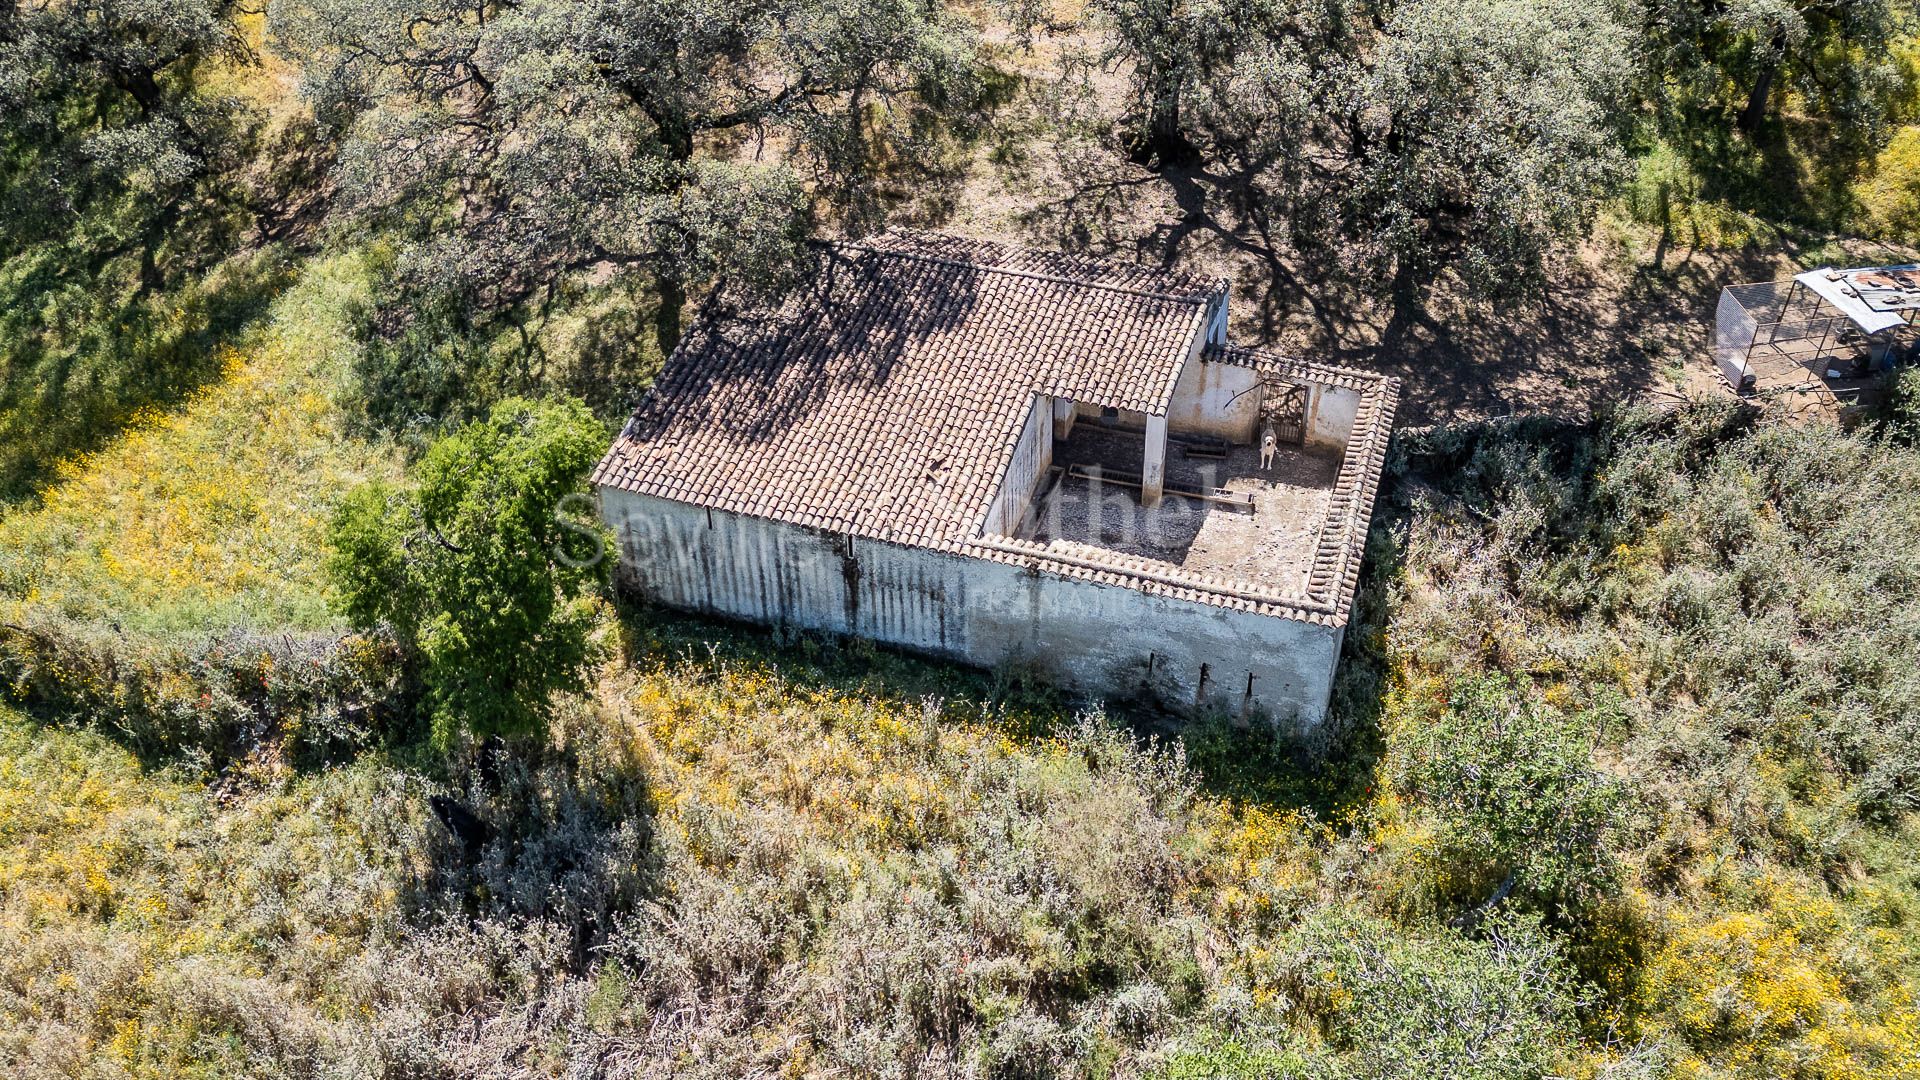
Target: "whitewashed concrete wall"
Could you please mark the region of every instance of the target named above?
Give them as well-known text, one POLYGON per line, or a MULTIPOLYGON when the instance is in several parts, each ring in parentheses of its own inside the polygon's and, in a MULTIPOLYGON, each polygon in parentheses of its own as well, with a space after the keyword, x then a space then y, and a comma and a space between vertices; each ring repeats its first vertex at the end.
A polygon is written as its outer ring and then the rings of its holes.
POLYGON ((1176 434, 1200 434, 1220 437, 1239 444, 1251 444, 1256 438, 1263 393, 1259 388, 1260 376, 1254 369, 1237 365, 1217 363, 1195 358, 1188 362, 1177 381, 1168 409, 1169 430, 1176 434))
POLYGON ((1008 470, 989 509, 984 527, 987 535, 1012 536, 1018 523, 1024 515, 1036 489, 1052 464, 1054 427, 1052 397, 1036 395, 1010 461, 1008 470))
POLYGON ((1126 697, 1140 693, 1151 663, 1155 681, 1184 702, 1198 698, 1203 665, 1210 703, 1237 711, 1252 675, 1254 705, 1271 717, 1315 723, 1325 714, 1342 633, 1335 628, 1183 601, 985 560, 845 536, 602 488, 602 515, 620 538, 622 578, 645 597, 668 606, 756 622, 856 635, 979 666, 1032 662, 1068 687, 1099 696, 1126 697))
POLYGON ((1070 437, 1078 412, 1075 402, 1069 398, 1052 396, 1053 436, 1056 441, 1070 437))
POLYGON ((1310 393, 1306 432, 1306 441, 1309 446, 1345 449, 1355 424, 1361 400, 1361 391, 1337 386, 1314 386, 1310 393))

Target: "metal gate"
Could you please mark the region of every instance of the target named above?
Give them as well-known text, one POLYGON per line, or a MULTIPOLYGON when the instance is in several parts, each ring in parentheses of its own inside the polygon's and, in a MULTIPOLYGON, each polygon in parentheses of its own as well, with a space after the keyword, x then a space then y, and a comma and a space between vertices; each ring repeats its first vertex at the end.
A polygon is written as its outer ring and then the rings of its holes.
POLYGON ((1305 386, 1289 382, 1271 381, 1266 384, 1262 407, 1263 421, 1272 426, 1277 442, 1289 444, 1303 444, 1305 439, 1308 392, 1305 386))

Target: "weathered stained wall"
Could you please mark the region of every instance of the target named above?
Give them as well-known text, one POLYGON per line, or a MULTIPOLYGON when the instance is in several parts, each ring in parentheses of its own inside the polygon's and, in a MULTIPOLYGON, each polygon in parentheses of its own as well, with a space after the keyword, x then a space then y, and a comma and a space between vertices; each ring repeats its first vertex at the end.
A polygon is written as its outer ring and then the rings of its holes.
MULTIPOLYGON (((1259 371, 1242 365, 1213 362, 1196 356, 1188 362, 1177 381, 1168 409, 1169 429, 1175 434, 1203 434, 1225 438, 1236 443, 1249 444, 1257 440, 1261 409, 1265 402, 1265 391, 1257 388, 1263 379, 1259 371)), ((1344 449, 1352 433, 1361 403, 1361 391, 1343 386, 1307 383, 1305 441, 1309 446, 1344 449)))
POLYGON ((1052 464, 1055 407, 1051 396, 1036 395, 1010 461, 1008 469, 987 515, 983 530, 990 535, 1011 536, 1024 515, 1036 489, 1052 464))
POLYGON ((1241 708, 1251 674, 1254 704, 1275 718, 1316 722, 1324 715, 1340 644, 1339 629, 1158 596, 983 559, 866 540, 602 487, 602 515, 620 538, 623 578, 643 595, 667 606, 758 622, 856 635, 981 666, 1030 661, 1067 685, 1092 694, 1123 698, 1140 692, 1151 662, 1154 680, 1185 702, 1197 698, 1204 666, 1209 700, 1230 709, 1241 708))
POLYGON ((1345 450, 1355 425, 1362 398, 1361 392, 1347 387, 1316 385, 1310 391, 1306 432, 1306 443, 1310 446, 1345 450))
POLYGON ((1195 358, 1186 364, 1176 384, 1168 409, 1169 430, 1175 434, 1196 434, 1216 436, 1241 445, 1255 442, 1263 398, 1259 373, 1248 367, 1213 362, 1195 358))

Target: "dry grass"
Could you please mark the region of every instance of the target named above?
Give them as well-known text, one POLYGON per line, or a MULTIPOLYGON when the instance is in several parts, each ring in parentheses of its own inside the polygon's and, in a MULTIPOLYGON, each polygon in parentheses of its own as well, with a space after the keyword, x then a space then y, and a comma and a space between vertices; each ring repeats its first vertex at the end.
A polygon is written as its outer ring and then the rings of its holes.
MULTIPOLYGON (((994 678, 809 640, 785 647, 695 623, 630 624, 627 653, 555 727, 557 747, 443 760, 402 749, 303 774, 271 756, 248 759, 211 788, 182 766, 144 763, 86 716, 54 728, 0 709, 0 1071, 25 1077, 548 1075, 740 1076, 1460 1076, 1489 1049, 1516 1056, 1515 1076, 1920 1077, 1913 739, 1914 643, 1913 450, 1816 429, 1713 440, 1644 433, 1598 448, 1525 428, 1431 435, 1428 471, 1403 473, 1351 634, 1332 760, 1302 768, 1296 750, 1216 726, 1190 730, 1194 761, 1043 699, 1023 703, 1016 672, 994 678), (1609 839, 1623 878, 1579 909, 1542 910, 1548 935, 1510 944, 1447 926, 1501 872, 1462 856, 1433 804, 1396 784, 1391 762, 1422 726, 1447 713, 1456 676, 1511 671, 1554 713, 1604 713, 1594 761, 1634 786, 1632 814, 1609 839), (433 817, 435 794, 471 807, 491 833, 465 852, 433 817), (1325 795, 1320 814, 1278 779, 1289 765, 1325 795), (1575 1035, 1570 971, 1592 984, 1575 1035)), ((325 624, 318 526, 345 487, 399 469, 390 448, 349 437, 334 399, 362 274, 346 257, 311 266, 207 390, 64 470, 42 504, 0 516, 0 618, 31 609, 154 629, 325 624)), ((1217 177, 1148 174, 1096 157, 1041 182, 983 157, 950 220, 966 231, 1233 274, 1238 337, 1404 375, 1415 421, 1506 410, 1577 410, 1625 391, 1688 382, 1720 281, 1776 273, 1785 258, 1693 249, 1617 220, 1557 271, 1553 303, 1500 318, 1449 305, 1386 348, 1375 307, 1294 287, 1256 229, 1224 210, 1217 177)))
POLYGON ((223 375, 174 411, 145 410, 108 447, 63 463, 39 501, 0 515, 0 618, 31 607, 143 629, 196 629, 243 623, 306 629, 327 623, 321 568, 323 527, 343 492, 369 477, 392 477, 399 466, 390 448, 349 437, 335 401, 344 358, 354 347, 346 320, 366 288, 354 257, 340 257, 311 265, 275 303, 264 325, 221 354, 223 375))
POLYGON ((378 755, 305 775, 256 759, 214 791, 93 734, 0 720, 0 1030, 0 1065, 26 1077, 118 1069, 133 1075, 479 1074, 491 1069, 652 1076, 1111 1076, 1412 1075, 1470 1053, 1519 1062, 1513 1075, 1811 1077, 1920 1076, 1914 1045, 1913 753, 1900 728, 1916 684, 1891 658, 1912 638, 1912 556, 1884 538, 1920 461, 1911 450, 1831 432, 1618 431, 1596 445, 1551 427, 1432 435, 1416 451, 1431 471, 1401 478, 1362 605, 1342 697, 1347 739, 1317 774, 1349 773, 1347 794, 1315 813, 1273 781, 1290 752, 1220 727, 1195 729, 1193 761, 986 677, 812 640, 787 645, 678 620, 636 620, 592 697, 566 704, 551 749, 410 761, 378 755), (1394 763, 1426 726, 1446 717, 1460 672, 1514 671, 1551 716, 1597 717, 1595 761, 1632 785, 1628 815, 1605 835, 1619 873, 1569 907, 1513 895, 1548 921, 1546 938, 1515 925, 1465 936, 1447 925, 1503 872, 1460 844, 1438 802, 1399 783, 1394 763), (428 809, 433 794, 459 799, 491 832, 464 855, 428 809), (1732 602, 1758 560, 1776 568, 1773 591, 1732 602), (1792 656, 1772 647, 1769 630, 1791 612, 1803 634, 1792 656), (1744 562, 1715 538, 1751 529, 1744 562), (1846 616, 1865 596, 1880 614, 1863 627, 1846 616))

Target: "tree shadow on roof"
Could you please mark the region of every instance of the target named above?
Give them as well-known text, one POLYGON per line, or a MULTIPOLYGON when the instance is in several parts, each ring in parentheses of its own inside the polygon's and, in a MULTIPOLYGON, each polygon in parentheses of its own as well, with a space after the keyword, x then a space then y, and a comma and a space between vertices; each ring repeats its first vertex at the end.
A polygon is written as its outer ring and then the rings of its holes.
POLYGON ((743 443, 767 443, 830 403, 850 387, 879 387, 891 380, 912 345, 961 326, 980 303, 982 269, 939 262, 912 262, 869 253, 852 256, 825 246, 814 248, 801 281, 775 310, 707 311, 682 341, 628 429, 633 438, 645 441, 670 437, 670 433, 714 425, 743 443))
POLYGON ((670 441, 711 426, 743 445, 765 444, 824 410, 867 408, 869 402, 853 391, 890 389, 889 405, 919 405, 935 416, 952 402, 975 404, 1033 392, 1048 380, 1107 385, 1119 396, 1143 369, 1171 362, 1156 351, 1163 336, 1181 334, 1216 283, 1139 268, 1002 248, 949 237, 887 238, 883 250, 821 245, 813 250, 809 269, 775 311, 708 311, 684 339, 628 430, 638 442, 670 441), (1001 261, 980 266, 947 258, 948 254, 981 257, 996 254, 1001 261), (1062 282, 1085 291, 1069 294, 1059 286, 1034 288, 1035 280, 1062 282), (895 390, 887 384, 900 378, 918 380, 895 390))

